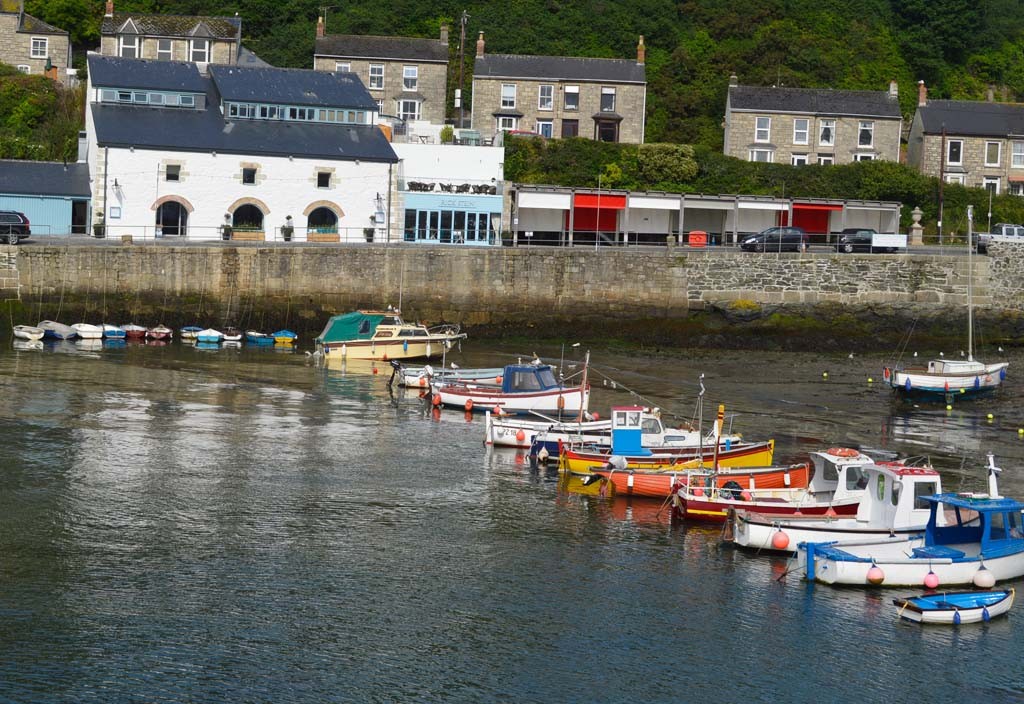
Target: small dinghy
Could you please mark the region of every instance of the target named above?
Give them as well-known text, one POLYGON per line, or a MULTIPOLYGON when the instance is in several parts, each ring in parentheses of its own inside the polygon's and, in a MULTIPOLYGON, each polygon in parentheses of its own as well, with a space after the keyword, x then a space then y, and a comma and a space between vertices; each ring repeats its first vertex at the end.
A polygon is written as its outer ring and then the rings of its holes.
POLYGON ((272 333, 275 344, 282 345, 291 345, 296 343, 298 336, 295 332, 287 329, 283 329, 272 333))
POLYGON ((103 337, 108 340, 124 340, 126 337, 126 331, 119 326, 109 324, 105 324, 102 326, 103 330, 103 337))
POLYGON ((193 325, 181 327, 180 334, 182 340, 195 340, 199 332, 201 332, 203 328, 193 325))
POLYGON ((243 336, 241 331, 237 328, 228 326, 223 329, 223 342, 241 342, 243 336))
POLYGON ((1007 613, 1012 606, 1014 599, 1014 589, 1002 590, 937 593, 893 599, 894 605, 899 608, 899 617, 905 620, 922 623, 951 624, 955 625, 988 621, 992 618, 1007 613))
POLYGON ((146 335, 149 338, 153 340, 170 340, 173 335, 173 331, 169 328, 161 324, 148 329, 146 335))
POLYGON ((21 340, 34 341, 41 340, 45 332, 42 328, 28 325, 16 325, 13 329, 14 337, 21 340))
POLYGON ((223 333, 214 329, 209 328, 199 331, 196 335, 196 340, 200 343, 219 345, 224 337, 223 333))
POLYGON ((45 320, 39 322, 36 327, 44 330, 44 338, 62 340, 73 339, 77 334, 71 326, 54 321, 45 320))
POLYGON ((254 330, 250 330, 245 332, 245 339, 247 344, 258 346, 269 346, 274 344, 274 336, 254 330))
POLYGON ((145 327, 132 323, 121 326, 123 330, 125 330, 127 338, 134 339, 140 339, 145 337, 147 330, 145 327))
POLYGON ((78 338, 85 340, 100 340, 103 336, 103 329, 101 326, 84 323, 76 323, 71 326, 75 331, 78 338))

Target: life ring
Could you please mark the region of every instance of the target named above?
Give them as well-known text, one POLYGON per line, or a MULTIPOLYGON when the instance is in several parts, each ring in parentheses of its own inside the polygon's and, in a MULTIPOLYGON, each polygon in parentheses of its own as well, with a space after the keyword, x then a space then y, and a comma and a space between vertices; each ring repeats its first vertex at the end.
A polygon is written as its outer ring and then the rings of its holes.
POLYGON ((827 454, 839 457, 855 457, 860 454, 857 450, 849 448, 834 447, 827 450, 827 454))

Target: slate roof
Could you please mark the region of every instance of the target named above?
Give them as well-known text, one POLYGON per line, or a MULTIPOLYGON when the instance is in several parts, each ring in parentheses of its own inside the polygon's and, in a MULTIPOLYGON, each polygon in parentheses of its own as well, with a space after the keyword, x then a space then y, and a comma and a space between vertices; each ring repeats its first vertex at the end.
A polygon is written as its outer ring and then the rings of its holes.
POLYGON ((397 157, 383 133, 375 125, 347 125, 269 120, 224 120, 216 108, 201 110, 174 110, 112 104, 94 103, 90 105, 95 126, 97 146, 163 149, 173 151, 197 151, 230 154, 286 156, 343 160, 360 159, 379 162, 398 162, 397 157))
POLYGON ((342 107, 374 110, 378 107, 357 75, 350 73, 339 73, 299 69, 243 67, 222 65, 210 65, 209 70, 221 97, 227 101, 342 107))
POLYGON ((271 65, 262 59, 248 48, 241 46, 238 51, 237 62, 239 66, 256 67, 270 67, 271 65))
POLYGON ((108 35, 117 34, 125 23, 130 19, 140 34, 148 36, 175 37, 206 36, 218 39, 233 40, 237 38, 241 27, 241 19, 236 17, 187 16, 180 15, 115 13, 111 16, 104 16, 101 25, 101 34, 108 35), (199 26, 203 25, 209 32, 204 32, 199 26))
POLYGON ((315 55, 343 58, 386 59, 431 62, 447 62, 449 58, 449 47, 436 39, 361 35, 329 35, 315 39, 315 55))
POLYGON ((927 104, 917 108, 924 132, 928 134, 941 134, 944 124, 947 135, 1005 137, 1009 135, 1019 136, 1024 134, 1024 104, 991 103, 985 102, 945 100, 929 100, 927 104))
POLYGON ((509 78, 590 81, 626 83, 646 83, 645 66, 632 60, 616 59, 489 54, 475 59, 474 70, 474 78, 509 78))
POLYGON ((0 160, 0 193, 8 194, 48 196, 57 196, 88 199, 91 195, 88 163, 72 163, 24 161, 16 160, 0 160))
POLYGON ((30 15, 22 13, 18 31, 21 32, 29 32, 35 34, 44 34, 69 35, 68 31, 58 28, 30 15))
POLYGON ((202 77, 195 63, 137 59, 128 59, 90 54, 88 58, 88 69, 92 84, 97 87, 180 91, 198 93, 205 93, 208 86, 208 80, 202 77))
POLYGON ((729 102, 731 110, 749 112, 753 111, 826 115, 877 117, 900 119, 902 114, 897 100, 889 98, 888 91, 868 91, 740 86, 729 86, 729 102))

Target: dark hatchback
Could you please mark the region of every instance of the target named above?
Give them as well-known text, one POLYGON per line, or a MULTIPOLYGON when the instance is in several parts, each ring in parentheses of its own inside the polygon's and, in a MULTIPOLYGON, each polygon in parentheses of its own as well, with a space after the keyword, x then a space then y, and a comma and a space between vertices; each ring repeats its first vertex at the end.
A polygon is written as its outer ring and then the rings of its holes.
POLYGON ((12 245, 17 245, 21 239, 26 239, 31 235, 30 224, 29 220, 23 213, 16 211, 0 211, 0 242, 12 245))
POLYGON ((877 234, 876 230, 869 228, 846 228, 840 232, 838 239, 837 247, 840 252, 848 253, 859 252, 895 252, 898 248, 890 247, 879 247, 873 246, 873 238, 877 234))
POLYGON ((740 245, 740 249, 745 251, 764 252, 800 251, 809 239, 806 233, 801 227, 783 226, 769 228, 757 234, 743 239, 740 245))

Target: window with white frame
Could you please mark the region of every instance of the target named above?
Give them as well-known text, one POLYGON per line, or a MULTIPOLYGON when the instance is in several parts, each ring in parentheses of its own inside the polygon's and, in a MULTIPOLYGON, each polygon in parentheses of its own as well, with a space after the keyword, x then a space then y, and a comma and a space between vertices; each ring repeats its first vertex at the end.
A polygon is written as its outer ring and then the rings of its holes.
POLYGON ((579 92, 580 90, 578 85, 567 85, 564 89, 564 109, 567 111, 574 111, 579 109, 579 92))
POLYGON ((420 101, 416 100, 398 100, 398 113, 399 117, 407 121, 420 120, 420 101))
POLYGON ((861 154, 856 154, 852 157, 854 161, 871 161, 875 160, 875 154, 863 153, 861 154))
POLYGON ((946 165, 962 165, 963 161, 963 140, 948 140, 947 142, 946 165))
POLYGON ((157 39, 157 52, 156 56, 158 60, 166 60, 168 61, 173 59, 173 44, 171 39, 163 38, 157 39))
POLYGON ((210 44, 209 40, 203 39, 193 39, 190 44, 190 61, 200 63, 209 62, 210 48, 210 44))
POLYGON ((548 119, 544 120, 536 120, 536 130, 541 136, 551 138, 554 132, 553 127, 553 120, 548 119))
POLYGON ((961 174, 947 174, 945 177, 945 182, 951 184, 964 185, 965 181, 965 174, 961 174))
POLYGON ((806 154, 791 154, 791 164, 795 166, 803 166, 808 164, 808 158, 806 154))
POLYGON ((17 65, 17 71, 24 74, 30 74, 31 70, 30 66, 26 65, 17 65))
POLYGON ((830 166, 834 164, 834 157, 830 155, 820 155, 817 161, 818 165, 825 166, 830 166))
POLYGON ((755 122, 755 142, 769 142, 770 140, 771 117, 756 117, 755 122))
POLYGON ((819 133, 818 144, 821 146, 834 146, 835 142, 835 133, 836 121, 833 119, 821 119, 819 125, 819 133))
POLYGON ((44 37, 32 37, 30 54, 31 58, 36 58, 45 59, 48 55, 48 38, 44 37))
POLYGON ((351 63, 336 62, 335 67, 335 72, 342 73, 347 73, 351 72, 351 63))
POLYGON ((874 121, 859 121, 858 140, 858 147, 873 147, 873 141, 874 121))
POLYGON ((1024 196, 1024 183, 1020 182, 1010 182, 1008 193, 1011 195, 1020 196, 1024 196))
POLYGON ((369 76, 368 87, 371 89, 383 89, 384 85, 384 64, 369 64, 369 76))
POLYGON ((119 38, 119 45, 118 56, 122 58, 139 58, 139 37, 136 35, 121 35, 119 38))
POLYGON ((1001 142, 995 141, 987 141, 985 148, 985 166, 999 166, 1001 161, 1001 142))
POLYGON ((502 84, 501 89, 501 108, 515 108, 516 104, 516 84, 502 84))
POLYGON ((983 177, 983 188, 990 191, 992 194, 997 195, 1000 193, 1000 189, 1001 179, 998 177, 983 177))
POLYGON ((1011 167, 1016 168, 1024 168, 1024 142, 1014 141, 1011 146, 1011 167))
POLYGON ((418 66, 403 66, 403 90, 408 91, 413 91, 417 90, 418 84, 418 66))
POLYGON ((773 154, 772 150, 758 149, 753 149, 749 151, 748 160, 752 162, 756 162, 769 163, 773 162, 773 154))
POLYGON ((806 145, 809 141, 809 120, 805 118, 796 118, 793 123, 793 144, 806 145))
POLYGON ((601 87, 601 99, 600 106, 601 112, 614 112, 616 108, 616 89, 613 87, 601 87))
POLYGON ((497 129, 501 131, 517 130, 518 118, 511 116, 499 116, 497 119, 497 129))
POLYGON ((553 103, 554 85, 539 85, 538 110, 550 111, 553 110, 553 103))

